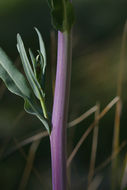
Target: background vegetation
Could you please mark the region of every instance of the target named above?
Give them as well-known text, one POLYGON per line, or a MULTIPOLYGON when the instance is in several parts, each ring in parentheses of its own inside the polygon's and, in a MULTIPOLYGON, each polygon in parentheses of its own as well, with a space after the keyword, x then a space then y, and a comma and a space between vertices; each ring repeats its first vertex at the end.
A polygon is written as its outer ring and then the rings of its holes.
MULTIPOLYGON (((127 0, 108 1, 89 0, 74 0, 75 13, 76 17, 73 34, 73 55, 72 76, 70 102, 69 121, 71 121, 79 116, 95 105, 99 102, 101 111, 117 94, 117 84, 119 73, 121 45, 124 27, 127 17, 127 0)), ((39 190, 40 189, 51 189, 50 147, 48 137, 43 138, 40 143, 38 140, 36 144, 31 143, 15 151, 14 150, 18 143, 23 141, 29 138, 36 134, 40 134, 45 129, 36 118, 24 113, 23 108, 23 101, 19 98, 9 93, 5 87, 2 81, 0 81, 0 169, 0 190, 6 190, 25 189, 22 184, 26 184, 26 189, 39 190), (26 159, 29 154, 29 165, 26 164, 26 159), (29 172, 33 166, 35 169, 29 172), (27 177, 22 177, 26 175, 27 177)), ((16 47, 16 34, 20 33, 27 47, 32 47, 33 51, 38 48, 38 44, 37 37, 33 29, 35 25, 41 32, 46 45, 48 65, 47 68, 47 78, 46 82, 47 96, 47 102, 50 112, 52 107, 52 70, 51 65, 53 64, 52 59, 55 54, 55 52, 56 34, 54 35, 50 20, 49 9, 45 0, 0 0, 0 45, 12 59, 17 66, 22 70, 21 64, 16 47), (54 44, 53 49, 51 44, 54 44)), ((71 164, 69 175, 70 188, 76 190, 81 189, 85 189, 87 182, 91 153, 92 137, 92 132, 88 137, 78 151, 71 164)), ((97 167, 112 154, 112 146, 114 129, 115 105, 102 119, 99 123, 99 128, 97 154, 95 167, 97 167)), ((121 95, 122 105, 121 119, 119 136, 120 140, 120 144, 127 140, 127 131, 126 127, 127 119, 127 95, 126 91, 127 81, 127 67, 126 62, 127 54, 124 55, 125 62, 122 76, 123 80, 121 85, 122 91, 121 95)), ((72 128, 68 130, 68 156, 70 154, 82 135, 94 119, 94 115, 92 115, 72 128)), ((97 189, 106 190, 111 188, 113 183, 112 176, 112 160, 107 165, 96 173, 97 179, 97 185, 101 181, 100 185, 97 189)), ((115 171, 119 174, 118 178, 119 180, 122 173, 123 163, 127 149, 126 144, 121 150, 118 157, 117 169, 115 171)), ((117 186, 118 190, 121 187, 117 186)), ((125 46, 126 53, 127 50, 125 46)))

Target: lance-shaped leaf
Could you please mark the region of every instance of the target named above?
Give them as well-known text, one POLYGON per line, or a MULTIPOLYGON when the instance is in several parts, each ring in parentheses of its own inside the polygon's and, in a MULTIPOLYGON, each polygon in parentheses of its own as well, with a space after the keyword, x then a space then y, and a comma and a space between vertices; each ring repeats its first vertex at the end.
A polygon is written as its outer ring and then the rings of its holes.
POLYGON ((0 47, 0 77, 5 83, 8 89, 13 93, 21 97, 26 101, 24 102, 28 102, 29 106, 29 110, 25 103, 25 110, 28 112, 37 116, 49 132, 50 132, 50 129, 46 119, 43 116, 42 109, 41 111, 41 106, 37 105, 37 104, 35 101, 32 90, 29 87, 25 78, 18 70, 13 64, 11 61, 2 49, 0 47), (31 111, 31 112, 29 111, 30 109, 31 111))
POLYGON ((32 49, 29 49, 29 53, 31 60, 32 64, 35 77, 36 77, 36 67, 35 69, 36 62, 36 58, 34 56, 32 51, 30 50, 32 49))
POLYGON ((27 113, 34 115, 41 121, 47 130, 50 135, 50 127, 48 123, 48 120, 43 117, 43 113, 41 107, 42 106, 37 105, 37 104, 34 100, 34 99, 33 97, 30 101, 27 99, 25 99, 24 108, 27 113))
MULTIPOLYGON (((33 67, 34 75, 37 80, 41 86, 43 90, 44 88, 44 84, 42 83, 44 83, 43 79, 44 79, 43 71, 44 61, 43 57, 40 51, 38 49, 38 54, 36 58, 34 56, 30 48, 29 51, 29 52, 33 67)), ((45 94, 42 95, 45 96, 45 94)))
POLYGON ((28 59, 25 49, 23 42, 20 35, 18 33, 17 38, 17 43, 18 51, 19 51, 23 66, 26 76, 31 86, 36 97, 40 100, 40 98, 43 99, 44 95, 44 94, 41 87, 36 78, 34 74, 28 59))
POLYGON ((43 76, 45 74, 46 62, 46 53, 44 43, 41 35, 38 29, 36 27, 35 29, 38 35, 40 48, 40 53, 42 54, 44 62, 43 60, 42 63, 41 62, 43 69, 43 76))
POLYGON ((39 43, 40 49, 38 52, 37 61, 36 59, 37 64, 36 65, 36 69, 39 70, 39 74, 37 71, 37 77, 42 88, 43 89, 45 89, 45 77, 46 63, 46 53, 44 43, 41 35, 38 29, 36 27, 35 29, 36 31, 39 39, 39 43), (39 61, 38 59, 39 57, 39 61))
POLYGON ((42 81, 41 80, 43 76, 43 72, 44 60, 42 55, 40 51, 38 49, 38 55, 36 57, 36 76, 40 84, 42 81))
POLYGON ((0 47, 0 77, 5 83, 9 90, 13 93, 22 97, 30 97, 31 95, 31 93, 29 89, 26 81, 24 77, 17 69, 12 63, 3 50, 0 47))

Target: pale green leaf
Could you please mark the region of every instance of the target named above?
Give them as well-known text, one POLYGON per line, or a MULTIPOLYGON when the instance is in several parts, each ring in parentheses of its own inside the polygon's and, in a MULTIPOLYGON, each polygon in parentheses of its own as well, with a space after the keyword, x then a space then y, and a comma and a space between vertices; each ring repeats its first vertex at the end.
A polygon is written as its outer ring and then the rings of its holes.
POLYGON ((39 39, 40 51, 43 57, 44 61, 45 62, 41 64, 43 64, 43 76, 45 74, 46 62, 46 55, 45 46, 41 35, 38 29, 36 27, 35 29, 36 31, 39 39))
POLYGON ((0 48, 0 77, 5 83, 8 88, 11 92, 24 98, 29 97, 30 97, 31 93, 29 89, 26 81, 24 77, 12 63, 11 61, 7 56, 4 51, 0 48))
POLYGON ((30 48, 29 51, 29 52, 32 63, 33 67, 34 74, 36 77, 36 67, 35 69, 36 60, 30 48))
POLYGON ((47 121, 43 116, 42 109, 41 111, 41 106, 37 105, 37 104, 34 100, 33 92, 32 91, 29 87, 25 78, 18 70, 13 64, 11 61, 2 49, 0 47, 0 77, 5 83, 8 89, 13 93, 17 95, 22 97, 27 103, 28 106, 29 104, 29 110, 27 105, 26 107, 26 103, 25 102, 25 107, 26 111, 37 116, 49 132, 50 132, 50 129, 47 121), (31 108, 31 112, 29 111, 31 108))
POLYGON ((38 106, 35 102, 34 103, 32 99, 32 101, 26 100, 25 101, 24 108, 26 112, 36 116, 43 124, 47 130, 48 132, 49 133, 50 133, 50 129, 48 123, 48 121, 43 117, 43 113, 40 106, 38 106))
POLYGON ((34 74, 28 59, 25 49, 23 42, 19 34, 17 36, 18 52, 19 51, 22 62, 26 76, 32 88, 34 93, 38 99, 43 98, 44 96, 44 94, 41 87, 36 78, 34 74))

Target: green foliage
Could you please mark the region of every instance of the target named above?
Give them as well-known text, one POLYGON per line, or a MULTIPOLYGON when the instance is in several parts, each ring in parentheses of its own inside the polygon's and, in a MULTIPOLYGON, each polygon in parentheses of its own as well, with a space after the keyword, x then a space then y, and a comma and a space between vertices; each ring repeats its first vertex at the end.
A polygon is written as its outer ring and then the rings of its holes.
POLYGON ((63 31, 61 32, 67 31, 69 32, 74 22, 74 13, 72 3, 71 4, 70 0, 48 0, 48 3, 51 11, 52 23, 54 27, 58 30, 63 31))
POLYGON ((12 63, 10 60, 1 48, 0 49, 0 78, 2 78, 2 79, 5 83, 9 90, 13 93, 22 97, 26 98, 31 96, 31 92, 24 77, 16 68, 12 63))
POLYGON ((44 43, 41 35, 38 29, 36 27, 35 29, 36 31, 39 39, 40 51, 37 52, 39 53, 37 57, 36 56, 36 61, 37 65, 36 63, 36 68, 39 70, 36 74, 38 79, 42 85, 43 90, 44 89, 45 77, 46 62, 46 55, 44 43), (39 59, 40 57, 40 61, 39 59))
POLYGON ((25 73, 31 88, 29 86, 25 78, 18 70, 11 61, 2 49, 0 47, 0 77, 5 83, 8 89, 13 93, 23 98, 25 102, 24 106, 25 110, 29 113, 37 116, 43 124, 48 131, 49 132, 51 131, 50 130, 47 119, 48 119, 45 103, 45 92, 44 94, 41 84, 38 82, 40 82, 37 77, 38 73, 36 64, 39 64, 41 65, 41 73, 45 74, 46 60, 46 55, 43 41, 41 35, 37 29, 36 28, 37 34, 38 32, 40 46, 39 57, 41 57, 39 63, 37 63, 37 62, 32 53, 32 51, 29 51, 33 66, 33 70, 32 68, 26 53, 24 45, 22 40, 19 34, 17 36, 17 46, 22 62, 25 73), (38 98, 40 101, 40 105, 37 100, 38 98))

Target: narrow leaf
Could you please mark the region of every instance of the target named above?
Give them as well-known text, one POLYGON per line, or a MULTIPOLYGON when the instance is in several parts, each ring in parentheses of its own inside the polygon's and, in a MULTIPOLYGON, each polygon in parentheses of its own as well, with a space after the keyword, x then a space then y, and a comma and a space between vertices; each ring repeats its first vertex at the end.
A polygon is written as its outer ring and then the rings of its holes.
POLYGON ((36 104, 34 104, 36 103, 32 101, 34 100, 30 101, 26 99, 25 101, 24 108, 27 113, 34 115, 42 122, 46 129, 47 129, 48 133, 50 133, 50 128, 48 124, 48 121, 43 117, 43 113, 41 109, 41 107, 40 107, 36 104))
POLYGON ((44 60, 44 64, 42 61, 43 67, 43 76, 45 74, 46 62, 46 53, 44 43, 41 35, 38 29, 36 27, 35 29, 36 31, 39 39, 40 51, 43 57, 44 60))
POLYGON ((33 92, 32 91, 29 87, 25 78, 18 70, 13 64, 11 61, 2 49, 0 47, 0 77, 5 83, 8 89, 13 93, 21 97, 25 100, 25 110, 30 113, 36 115, 40 120, 48 131, 49 133, 50 131, 50 129, 47 121, 43 116, 42 109, 41 111, 41 106, 37 105, 37 104, 34 100, 33 92), (26 104, 27 101, 27 106, 26 104), (29 108, 28 106, 29 104, 29 108))
POLYGON ((24 98, 30 97, 31 95, 31 93, 28 86, 26 81, 24 77, 17 69, 12 63, 3 50, 0 47, 0 77, 5 83, 7 87, 11 92, 24 98))
POLYGON ((17 40, 18 48, 22 62, 24 69, 25 73, 30 84, 36 97, 39 99, 44 97, 44 94, 42 90, 40 85, 37 80, 36 77, 35 77, 30 64, 27 56, 23 42, 19 34, 17 36, 17 40))
POLYGON ((33 67, 34 74, 36 77, 36 69, 35 68, 36 60, 30 48, 29 51, 29 52, 32 63, 33 67))

